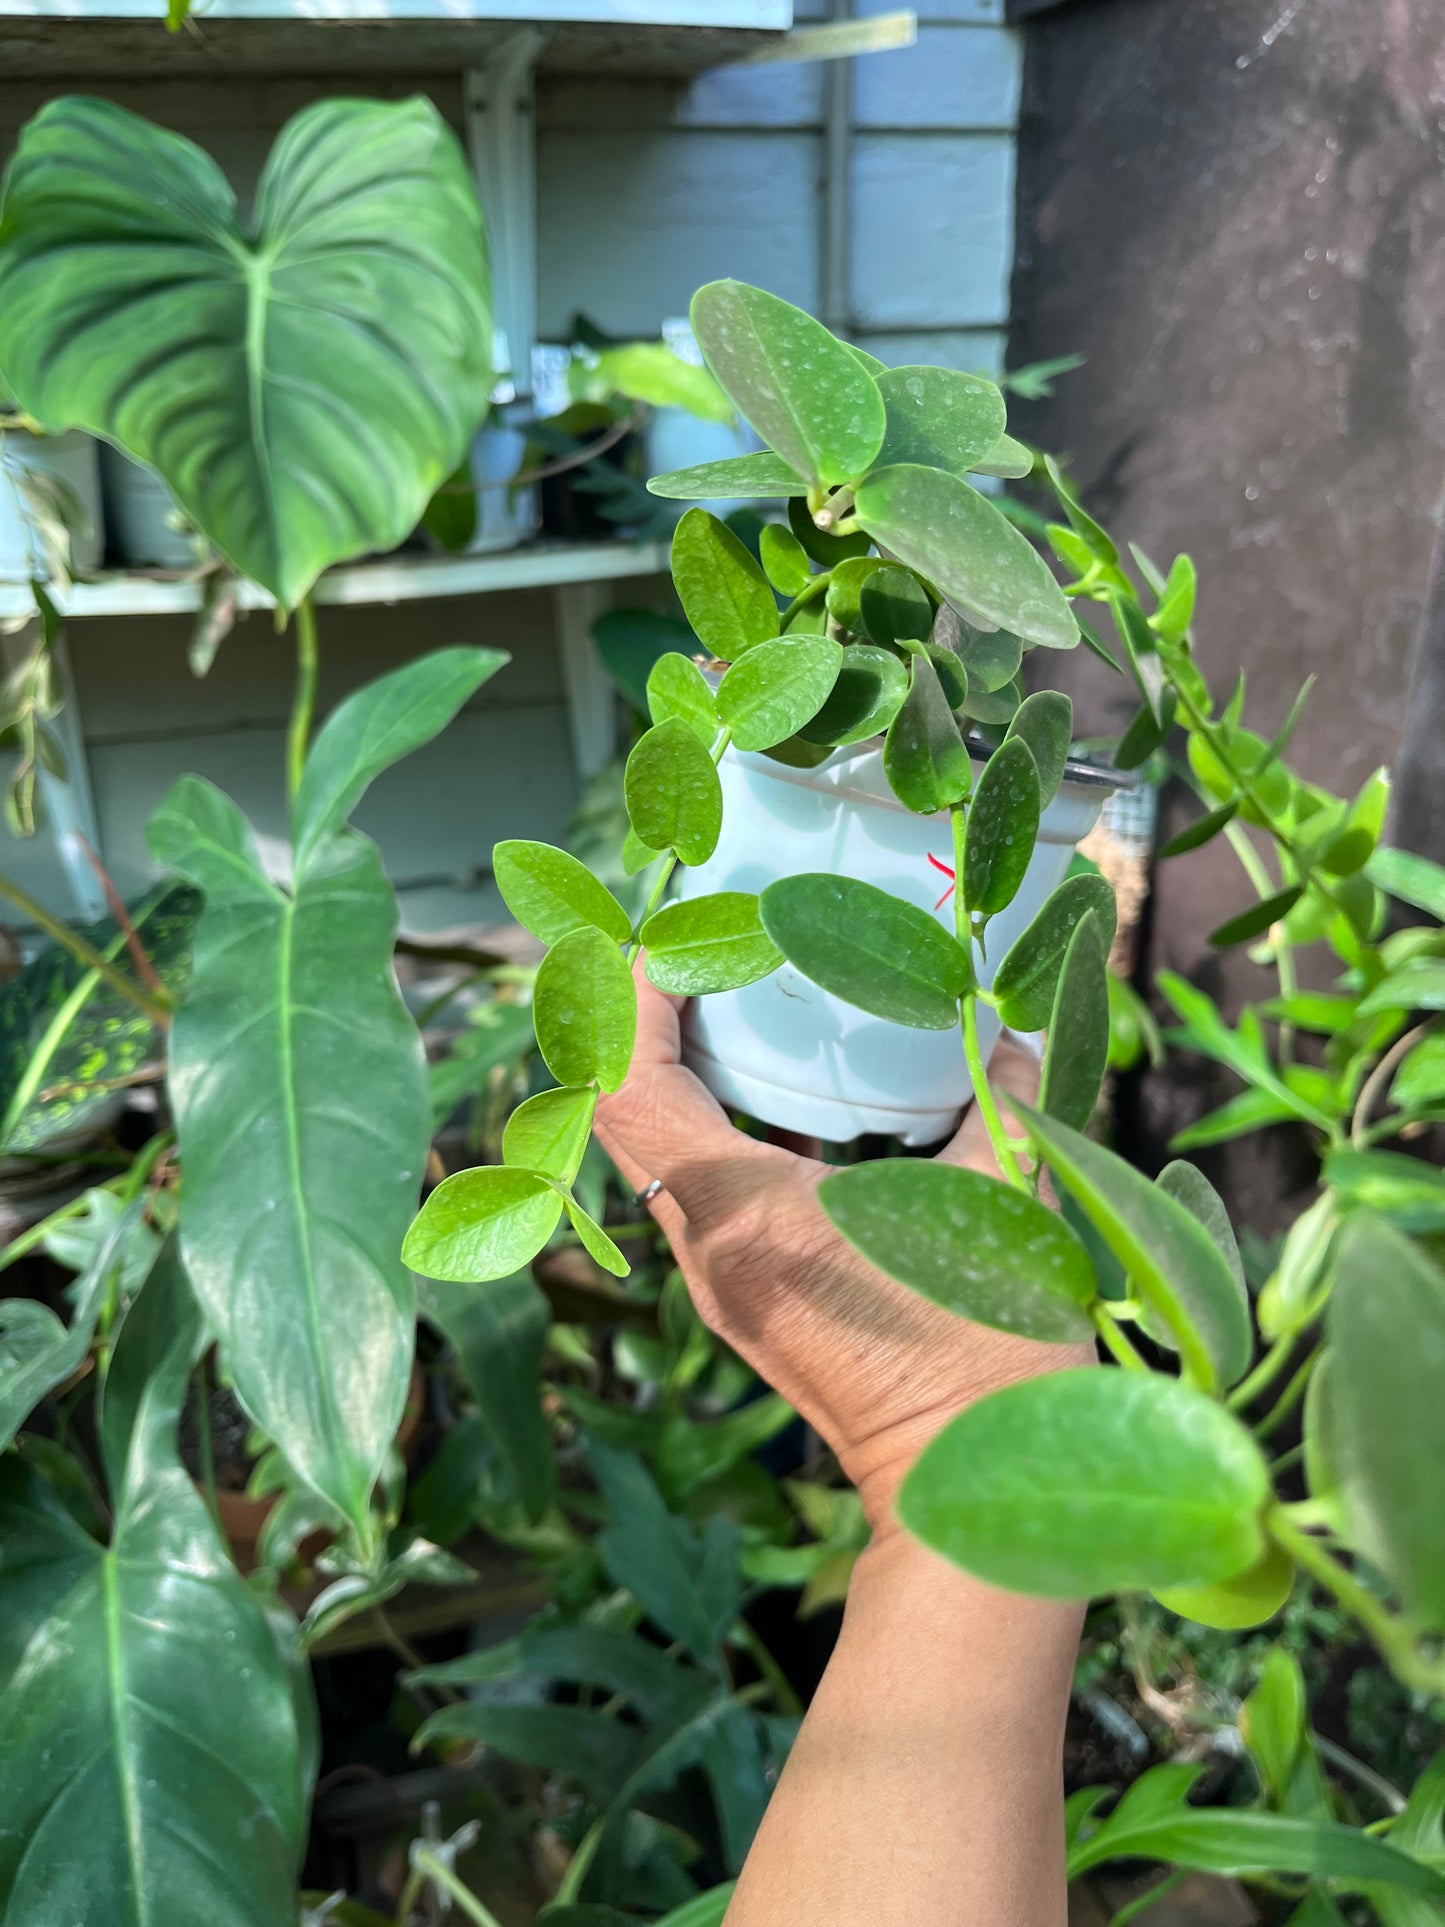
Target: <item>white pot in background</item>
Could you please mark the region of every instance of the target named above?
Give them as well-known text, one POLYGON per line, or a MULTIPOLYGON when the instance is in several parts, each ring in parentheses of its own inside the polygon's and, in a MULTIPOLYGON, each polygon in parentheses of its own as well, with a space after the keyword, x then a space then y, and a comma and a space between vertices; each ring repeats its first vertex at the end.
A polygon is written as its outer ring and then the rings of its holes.
MULTIPOLYGON (((758 451, 763 444, 746 423, 729 424, 702 420, 680 407, 661 407, 652 409, 645 433, 645 473, 650 476, 758 451)), ((702 367, 703 357, 686 318, 670 318, 662 323, 662 340, 682 359, 702 367)), ((738 499, 669 504, 679 516, 687 508, 700 506, 723 521, 740 507, 738 499)))
POLYGON ((54 477, 67 490, 79 512, 80 524, 72 527, 71 567, 80 572, 92 572, 99 567, 103 545, 100 480, 96 440, 76 430, 56 436, 35 436, 12 430, 0 437, 0 578, 23 579, 45 571, 45 560, 24 514, 12 472, 27 470, 54 477))
POLYGON ((194 542, 173 520, 179 511, 167 486, 155 472, 107 443, 99 451, 107 528, 115 562, 126 568, 192 569, 197 565, 198 555, 194 542))
POLYGON ((521 470, 526 452, 525 423, 518 419, 518 406, 495 406, 473 440, 469 455, 470 474, 476 489, 476 528, 465 552, 475 554, 509 549, 532 539, 540 523, 540 493, 537 483, 511 488, 510 479, 521 470))
MULTIPOLYGON (((865 1133, 897 1136, 909 1146, 933 1143, 951 1132, 972 1090, 959 1032, 921 1031, 890 1023, 836 999, 786 964, 771 976, 741 990, 697 998, 688 1009, 684 1059, 722 1103, 778 1127, 840 1143, 865 1133)), ((827 872, 865 881, 934 913, 952 930, 954 914, 948 879, 929 859, 953 866, 948 813, 926 818, 905 811, 887 785, 877 744, 840 750, 816 770, 795 770, 757 754, 727 752, 720 763, 725 811, 720 842, 708 864, 680 870, 682 899, 723 891, 760 892, 773 881, 795 873, 827 872)), ((1128 779, 1072 762, 1062 787, 1043 815, 1035 854, 1015 902, 989 922, 986 960, 974 955, 980 980, 987 988, 999 961, 1064 876, 1079 840, 1093 827, 1108 795, 1128 779)), ((986 1006, 979 1013, 985 1058, 998 1036, 998 1019, 986 1006)))

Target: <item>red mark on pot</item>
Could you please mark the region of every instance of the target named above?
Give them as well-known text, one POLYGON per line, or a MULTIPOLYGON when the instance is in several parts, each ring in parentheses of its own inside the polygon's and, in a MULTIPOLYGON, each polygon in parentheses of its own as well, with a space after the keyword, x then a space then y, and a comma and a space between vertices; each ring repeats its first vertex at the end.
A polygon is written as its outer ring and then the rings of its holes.
POLYGON ((956 872, 953 868, 929 852, 927 859, 930 865, 950 879, 949 886, 938 899, 934 906, 935 912, 942 907, 954 893, 956 885, 956 872))

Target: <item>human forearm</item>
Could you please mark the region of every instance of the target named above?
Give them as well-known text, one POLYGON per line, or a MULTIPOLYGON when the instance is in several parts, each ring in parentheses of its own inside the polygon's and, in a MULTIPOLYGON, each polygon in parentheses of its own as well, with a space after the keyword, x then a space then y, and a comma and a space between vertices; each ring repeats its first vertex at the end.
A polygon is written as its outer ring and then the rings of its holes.
POLYGON ((1061 1757, 1064 1718, 1082 1608, 996 1593, 892 1529, 868 1550, 856 1570, 839 1644, 784 1772, 726 1918, 726 1927, 1021 1927, 1062 1927, 1064 1920, 1061 1757))

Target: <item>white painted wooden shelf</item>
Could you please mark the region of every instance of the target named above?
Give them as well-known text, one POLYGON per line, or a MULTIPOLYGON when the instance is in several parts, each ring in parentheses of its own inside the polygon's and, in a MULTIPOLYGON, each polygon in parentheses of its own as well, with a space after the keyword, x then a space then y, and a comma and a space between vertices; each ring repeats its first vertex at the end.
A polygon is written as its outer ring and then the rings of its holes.
MULTIPOLYGON (((314 595, 321 605, 386 605, 429 599, 614 581, 667 572, 669 551, 664 542, 634 544, 614 541, 580 544, 537 544, 494 554, 387 559, 334 569, 321 578, 314 595)), ((72 618, 179 615, 199 611, 204 592, 200 581, 126 571, 74 583, 67 594, 55 597, 62 614, 72 618)), ((26 614, 32 606, 28 583, 0 580, 0 619, 26 614)), ((240 582, 238 603, 244 609, 271 607, 271 597, 251 583, 240 582)))

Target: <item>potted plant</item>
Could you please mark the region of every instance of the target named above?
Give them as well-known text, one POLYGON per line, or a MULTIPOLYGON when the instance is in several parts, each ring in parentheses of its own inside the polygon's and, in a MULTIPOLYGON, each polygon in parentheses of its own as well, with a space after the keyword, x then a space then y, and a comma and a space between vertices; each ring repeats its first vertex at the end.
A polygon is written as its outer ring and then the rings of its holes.
POLYGON ((537 1118, 567 1132, 555 1155, 518 1120, 504 1168, 457 1177, 430 1199, 407 1248, 424 1270, 451 1262, 477 1276, 474 1238, 500 1274, 533 1256, 565 1210, 582 1223, 567 1189, 600 1090, 615 1089, 627 1072, 634 1020, 633 958, 661 988, 700 998, 691 1033, 692 1062, 724 1100, 768 1122, 836 1141, 879 1130, 919 1143, 945 1135, 973 1085, 992 1112, 981 1065, 1000 1023, 1035 1032, 1049 1023, 1060 978, 1080 1028, 1070 1115, 1087 1115, 1107 1054, 1104 972, 1114 901, 1102 878, 1064 875, 1113 778, 1070 759, 1071 703, 1056 691, 1024 696, 1019 672, 1026 649, 1073 647, 1081 632, 1062 589, 1037 551, 964 477, 1031 469, 1033 459, 1006 435, 1003 397, 987 380, 942 369, 885 369, 776 296, 726 281, 700 290, 692 327, 716 377, 770 450, 656 478, 651 489, 670 500, 738 495, 781 502, 789 517, 762 530, 760 563, 705 509, 688 510, 673 537, 673 576, 699 650, 662 656, 647 681, 653 723, 627 760, 628 869, 651 871, 650 900, 635 923, 600 882, 564 851, 510 841, 493 853, 497 882, 513 914, 550 948, 537 979, 534 1012, 540 1049, 562 1088, 535 1099, 537 1118), (663 897, 679 864, 686 881, 673 903, 663 897), (446 1225, 458 1240, 454 1262, 438 1242, 446 1225))

